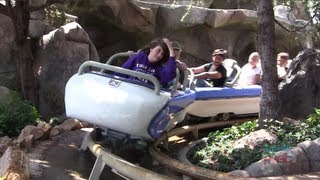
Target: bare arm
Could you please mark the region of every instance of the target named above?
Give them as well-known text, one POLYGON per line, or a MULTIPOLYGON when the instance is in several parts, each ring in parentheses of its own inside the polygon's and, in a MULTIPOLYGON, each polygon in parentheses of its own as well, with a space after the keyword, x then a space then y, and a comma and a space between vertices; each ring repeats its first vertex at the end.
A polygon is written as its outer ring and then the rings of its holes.
POLYGON ((165 38, 163 38, 163 40, 166 44, 168 46, 169 54, 170 52, 170 57, 175 57, 175 55, 174 51, 172 47, 172 43, 169 39, 165 38))
POLYGON ((212 72, 203 72, 195 75, 194 77, 198 79, 206 79, 210 78, 211 79, 219 79, 223 76, 222 75, 220 72, 216 71, 212 72))
POLYGON ((194 74, 198 74, 206 71, 205 70, 204 65, 203 64, 202 66, 190 68, 193 72, 194 74))

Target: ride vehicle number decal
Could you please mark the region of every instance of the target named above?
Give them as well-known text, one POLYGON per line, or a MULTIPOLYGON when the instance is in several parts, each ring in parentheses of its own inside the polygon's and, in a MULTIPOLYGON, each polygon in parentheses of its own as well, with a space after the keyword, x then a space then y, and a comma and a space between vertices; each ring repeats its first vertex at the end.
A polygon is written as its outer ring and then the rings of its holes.
POLYGON ((114 87, 118 87, 121 83, 122 81, 114 79, 109 79, 111 80, 107 83, 111 86, 114 87))

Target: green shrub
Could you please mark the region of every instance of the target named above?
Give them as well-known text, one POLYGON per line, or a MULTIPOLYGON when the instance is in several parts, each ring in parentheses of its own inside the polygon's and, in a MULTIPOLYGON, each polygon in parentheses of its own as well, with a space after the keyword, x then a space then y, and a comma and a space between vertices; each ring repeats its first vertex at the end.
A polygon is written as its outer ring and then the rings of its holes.
POLYGON ((0 132, 6 135, 11 136, 15 136, 19 135, 20 131, 27 125, 32 125, 36 124, 37 120, 39 119, 39 115, 35 107, 32 106, 29 102, 22 100, 20 96, 15 92, 11 92, 8 99, 9 100, 4 103, 0 104, 0 132))
POLYGON ((50 125, 52 126, 56 126, 62 123, 63 123, 64 120, 56 117, 52 117, 49 121, 50 125))
POLYGON ((203 167, 225 172, 227 172, 238 169, 243 169, 252 163, 257 161, 263 158, 272 156, 275 152, 293 147, 299 143, 308 140, 313 140, 320 137, 320 109, 315 109, 314 113, 310 115, 306 121, 299 124, 286 123, 275 120, 269 120, 270 126, 266 129, 270 132, 274 134, 278 137, 278 141, 273 144, 263 144, 252 150, 247 147, 238 149, 233 149, 232 145, 234 141, 254 131, 256 126, 258 126, 257 121, 248 121, 242 124, 232 126, 228 128, 225 128, 221 131, 211 132, 208 136, 207 146, 203 146, 195 147, 193 151, 188 156, 189 160, 194 164, 203 167))

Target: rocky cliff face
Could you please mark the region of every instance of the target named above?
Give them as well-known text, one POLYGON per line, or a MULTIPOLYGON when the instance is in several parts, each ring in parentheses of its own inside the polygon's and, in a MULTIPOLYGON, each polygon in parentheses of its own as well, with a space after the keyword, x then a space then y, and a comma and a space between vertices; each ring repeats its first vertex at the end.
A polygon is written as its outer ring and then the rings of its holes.
MULTIPOLYGON (((235 4, 230 1, 221 3, 221 1, 207 0, 202 3, 195 3, 196 6, 189 6, 191 1, 175 1, 178 3, 173 4, 169 1, 162 1, 138 0, 128 1, 108 0, 96 6, 92 1, 92 12, 87 12, 80 16, 84 29, 90 29, 88 33, 94 44, 98 44, 97 48, 102 61, 105 60, 115 52, 114 46, 120 51, 137 50, 154 37, 159 37, 166 36, 174 40, 181 42, 183 50, 182 59, 190 66, 198 65, 211 60, 211 53, 214 48, 222 48, 227 49, 229 58, 236 59, 241 66, 246 62, 248 57, 251 52, 256 51, 256 35, 257 15, 255 2, 247 1, 235 4), (101 33, 99 28, 103 29, 103 33, 101 33), (235 9, 237 8, 249 8, 247 9, 235 9), (209 9, 208 7, 213 8, 218 9, 209 9)), ((285 51, 294 56, 300 51, 307 46, 304 38, 299 32, 295 33, 290 33, 277 26, 277 51, 285 51)), ((281 18, 276 15, 278 21, 287 27, 292 27, 296 26, 295 22, 304 23, 306 21, 291 21, 283 19, 285 13, 291 13, 283 10, 281 18)), ((279 13, 281 8, 277 8, 279 13)))

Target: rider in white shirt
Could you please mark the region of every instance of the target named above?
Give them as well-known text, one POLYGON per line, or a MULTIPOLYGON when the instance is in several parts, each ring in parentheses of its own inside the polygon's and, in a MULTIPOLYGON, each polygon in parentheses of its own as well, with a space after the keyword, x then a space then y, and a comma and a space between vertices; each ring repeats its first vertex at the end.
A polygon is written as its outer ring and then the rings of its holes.
POLYGON ((258 52, 252 52, 248 59, 248 63, 243 66, 241 72, 238 83, 240 85, 252 85, 259 84, 261 80, 261 69, 258 65, 259 61, 260 61, 260 57, 258 52))

